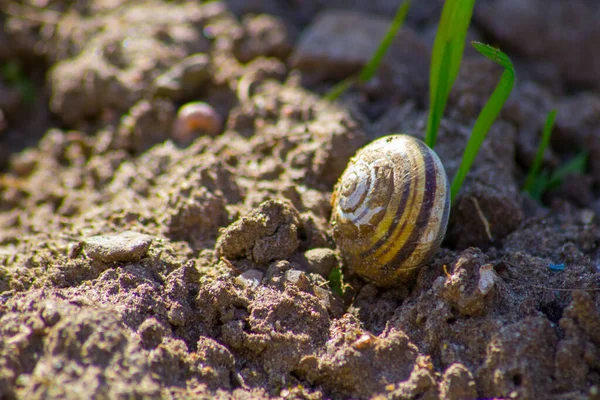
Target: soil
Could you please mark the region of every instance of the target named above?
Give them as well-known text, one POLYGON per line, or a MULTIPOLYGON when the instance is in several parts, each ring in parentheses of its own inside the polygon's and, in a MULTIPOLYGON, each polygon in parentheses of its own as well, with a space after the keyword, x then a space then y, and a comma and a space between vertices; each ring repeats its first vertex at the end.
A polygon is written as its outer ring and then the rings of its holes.
MULTIPOLYGON (((514 60, 519 78, 507 105, 493 126, 452 209, 449 229, 442 248, 411 282, 382 290, 347 271, 332 236, 330 196, 351 155, 371 140, 397 131, 423 137, 427 117, 429 56, 443 1, 414 1, 408 18, 372 82, 349 89, 336 103, 323 99, 327 90, 365 65, 384 33, 399 2, 390 0, 354 1, 246 1, 84 0, 80 1, 24 0, 0 2, 0 329, 0 399, 251 398, 328 398, 465 399, 483 397, 526 399, 600 399, 600 54, 595 50, 600 40, 600 3, 594 0, 478 0, 468 37, 503 47, 514 60), (558 108, 555 133, 543 167, 558 168, 585 148, 589 156, 584 174, 569 176, 537 202, 520 191, 536 151, 547 113, 558 108), (344 274, 343 293, 327 280, 339 266, 344 274), (177 111, 191 101, 201 105, 184 114, 177 111)), ((468 47, 443 120, 436 150, 451 177, 455 174, 470 130, 502 71, 468 47)))

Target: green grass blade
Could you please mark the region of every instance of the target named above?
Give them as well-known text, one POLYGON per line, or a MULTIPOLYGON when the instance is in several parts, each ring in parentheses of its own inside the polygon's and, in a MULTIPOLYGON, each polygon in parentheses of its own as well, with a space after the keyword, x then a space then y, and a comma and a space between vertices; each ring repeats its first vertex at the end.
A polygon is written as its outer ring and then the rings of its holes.
POLYGON ((342 296, 344 295, 343 282, 343 277, 342 272, 340 267, 333 269, 330 273, 328 277, 329 285, 333 292, 337 293, 338 295, 342 296))
POLYGON ((548 184, 549 178, 549 174, 545 171, 541 171, 533 182, 528 192, 531 197, 532 198, 537 201, 541 201, 542 196, 546 189, 548 184))
POLYGON ((397 33, 402 26, 410 6, 410 0, 406 0, 399 7, 390 26, 375 53, 368 63, 361 71, 359 76, 360 82, 367 82, 374 76, 383 58, 389 49, 397 33))
POLYGON ((514 75, 515 75, 514 68, 512 62, 508 56, 499 49, 486 44, 479 42, 475 41, 471 43, 475 49, 488 58, 503 67, 514 75))
POLYGON ((561 167, 555 170, 550 176, 546 184, 545 190, 553 188, 561 184, 561 183, 565 178, 568 174, 583 174, 585 171, 587 160, 588 155, 586 152, 582 152, 561 167))
POLYGON ((389 49, 397 33, 403 25, 410 6, 410 0, 405 0, 398 8, 393 20, 384 37, 373 55, 367 64, 363 68, 358 75, 353 75, 347 78, 333 87, 324 97, 327 101, 334 101, 357 82, 367 82, 374 76, 383 58, 389 49))
POLYGON ((558 187, 564 180, 568 174, 583 174, 585 171, 588 155, 586 152, 582 152, 561 167, 556 169, 550 174, 545 171, 541 171, 533 181, 531 187, 528 191, 529 195, 536 201, 540 201, 544 193, 551 189, 558 187))
POLYGON ((327 93, 324 97, 326 101, 333 101, 335 100, 356 83, 358 79, 356 75, 353 75, 349 77, 338 83, 331 89, 327 93))
POLYGON ((534 183, 538 178, 545 151, 549 144, 556 115, 557 111, 553 109, 548 115, 545 125, 540 143, 538 147, 537 152, 525 183, 523 189, 526 192, 532 195, 532 190, 534 186, 534 183))
POLYGON ((508 56, 499 50, 479 42, 472 42, 473 46, 482 54, 505 68, 505 69, 498 84, 479 115, 476 121, 464 152, 462 160, 458 170, 452 182, 451 189, 451 202, 454 202, 455 197, 459 191, 472 164, 475 159, 481 145, 489 130, 509 96, 514 85, 515 77, 515 73, 513 65, 508 56))
POLYGON ((437 138, 437 134, 450 91, 458 74, 463 55, 466 35, 471 18, 475 0, 446 0, 433 47, 430 72, 430 111, 428 119, 425 142, 433 149, 437 138))
MULTIPOLYGON (((437 134, 441 121, 447 100, 447 96, 440 95, 435 98, 434 102, 430 107, 430 111, 428 119, 426 142, 431 148, 435 145, 437 134)), ((448 71, 450 63, 452 47, 450 42, 444 49, 444 55, 441 62, 441 71, 448 71)), ((440 74, 437 86, 439 88, 438 93, 449 93, 450 89, 448 86, 448 81, 449 77, 447 72, 446 74, 440 74)))

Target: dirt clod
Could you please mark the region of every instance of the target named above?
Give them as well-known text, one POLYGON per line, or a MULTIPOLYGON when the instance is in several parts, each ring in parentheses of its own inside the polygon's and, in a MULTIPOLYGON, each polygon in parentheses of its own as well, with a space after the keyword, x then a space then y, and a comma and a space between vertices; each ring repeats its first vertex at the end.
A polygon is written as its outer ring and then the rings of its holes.
POLYGON ((210 78, 209 65, 210 67, 210 57, 203 53, 198 53, 187 57, 175 65, 158 77, 154 83, 154 95, 158 97, 168 97, 178 101, 185 96, 191 96, 198 92, 202 87, 210 78))
POLYGON ((253 212, 226 228, 219 238, 216 247, 217 255, 225 257, 230 260, 242 258, 246 258, 258 264, 265 264, 273 260, 284 259, 293 254, 299 245, 298 233, 299 229, 299 214, 290 203, 270 200, 261 205, 253 212))
POLYGON ((475 398, 478 396, 474 379, 471 373, 464 365, 458 363, 456 364, 452 364, 444 373, 440 387, 441 387, 440 395, 442 399, 449 400, 455 400, 475 398))
POLYGON ((553 367, 553 355, 556 347, 557 339, 551 325, 548 320, 538 317, 528 317, 515 324, 504 327, 493 338, 487 350, 486 359, 479 372, 485 380, 483 389, 487 392, 499 397, 539 398, 547 396, 547 389, 553 367))
POLYGON ((482 314, 486 305, 492 297, 488 295, 494 284, 495 279, 495 274, 493 268, 490 264, 482 265, 483 255, 477 251, 470 249, 463 252, 452 268, 452 274, 448 277, 441 277, 433 284, 443 284, 440 287, 441 297, 449 304, 454 307, 463 315, 471 315, 482 314))

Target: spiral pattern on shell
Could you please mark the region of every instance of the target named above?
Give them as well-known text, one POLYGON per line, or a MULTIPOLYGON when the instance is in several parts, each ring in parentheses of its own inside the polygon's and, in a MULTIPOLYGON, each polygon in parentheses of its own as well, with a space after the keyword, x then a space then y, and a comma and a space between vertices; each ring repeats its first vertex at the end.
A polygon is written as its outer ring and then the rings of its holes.
POLYGON ((332 222, 335 240, 342 254, 345 264, 355 273, 380 286, 391 286, 414 276, 416 268, 428 262, 438 250, 445 234, 450 210, 450 194, 448 180, 443 166, 436 153, 419 140, 407 135, 390 135, 379 139, 359 150, 350 162, 337 184, 332 199, 332 222))

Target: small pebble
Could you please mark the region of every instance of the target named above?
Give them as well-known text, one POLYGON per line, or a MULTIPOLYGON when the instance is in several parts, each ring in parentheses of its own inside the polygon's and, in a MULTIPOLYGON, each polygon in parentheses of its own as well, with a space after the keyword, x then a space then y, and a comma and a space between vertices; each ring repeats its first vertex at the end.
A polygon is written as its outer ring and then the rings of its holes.
POLYGON ((479 277, 478 288, 480 293, 484 295, 488 293, 493 287, 496 279, 496 275, 492 264, 487 264, 480 267, 479 271, 480 279, 479 277))
POLYGON ((328 310, 331 309, 331 293, 327 290, 323 288, 316 286, 314 288, 314 293, 315 295, 328 310))
POLYGON ((193 102, 183 105, 178 111, 173 128, 173 136, 177 141, 186 142, 193 140, 196 136, 205 135, 215 136, 221 132, 222 123, 221 118, 212 106, 203 102, 193 102))
POLYGON ((56 304, 54 302, 48 301, 43 305, 42 309, 41 316, 44 321, 46 326, 51 327, 55 325, 61 319, 61 315, 56 304))
POLYGON ((304 254, 307 262, 307 266, 308 272, 319 274, 324 277, 327 278, 333 269, 337 267, 337 259, 333 250, 326 248, 316 248, 306 251, 304 254))
POLYGON ((240 285, 244 287, 251 288, 255 288, 259 286, 261 282, 264 275, 262 271, 254 269, 250 269, 235 278, 235 282, 240 285))
POLYGON ((306 275, 303 271, 295 270, 288 270, 285 275, 288 282, 294 285, 303 291, 308 291, 311 285, 306 275))
POLYGON ((362 335, 351 344, 351 346, 359 350, 365 350, 369 348, 374 346, 378 338, 369 333, 363 333, 362 335))
POLYGON ((115 235, 100 235, 87 238, 83 240, 84 250, 87 256, 92 259, 105 262, 128 261, 136 261, 142 258, 147 252, 152 241, 151 236, 130 231, 126 231, 115 235))

